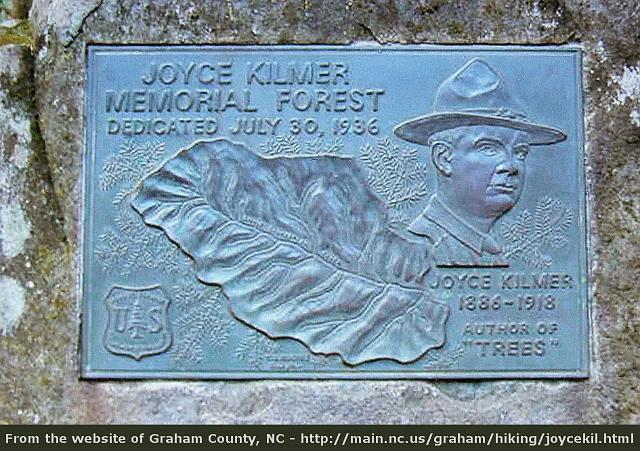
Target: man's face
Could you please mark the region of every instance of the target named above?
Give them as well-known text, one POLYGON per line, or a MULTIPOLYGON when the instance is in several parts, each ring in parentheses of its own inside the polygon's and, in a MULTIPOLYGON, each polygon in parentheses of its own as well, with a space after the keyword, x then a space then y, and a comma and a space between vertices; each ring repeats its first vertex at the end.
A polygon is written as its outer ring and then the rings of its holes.
POLYGON ((459 207, 480 217, 499 217, 511 209, 518 201, 523 188, 525 172, 525 161, 529 148, 527 133, 509 128, 490 126, 468 126, 454 130, 461 133, 451 153, 451 171, 449 188, 454 191, 453 195, 459 207))

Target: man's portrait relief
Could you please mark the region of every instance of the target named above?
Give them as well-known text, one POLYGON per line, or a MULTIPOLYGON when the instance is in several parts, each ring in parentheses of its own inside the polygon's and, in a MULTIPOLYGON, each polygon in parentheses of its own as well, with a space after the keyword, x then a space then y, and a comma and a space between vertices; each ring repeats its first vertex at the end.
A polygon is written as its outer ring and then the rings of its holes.
POLYGON ((515 206, 521 195, 525 179, 527 155, 533 147, 557 143, 567 138, 561 130, 529 122, 521 107, 507 90, 504 82, 493 68, 481 59, 473 59, 443 82, 438 89, 431 114, 409 120, 397 126, 394 133, 401 139, 428 147, 437 177, 435 191, 424 210, 408 227, 411 233, 428 238, 432 242, 436 265, 442 267, 505 267, 509 265, 501 258, 502 246, 489 234, 495 222, 515 206))

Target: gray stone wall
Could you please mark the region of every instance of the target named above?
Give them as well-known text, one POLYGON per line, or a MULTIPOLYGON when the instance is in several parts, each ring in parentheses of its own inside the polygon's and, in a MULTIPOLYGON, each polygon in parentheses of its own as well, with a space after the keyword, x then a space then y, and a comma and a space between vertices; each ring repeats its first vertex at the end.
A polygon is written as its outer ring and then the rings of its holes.
POLYGON ((1 2, 0 53, 0 382, 0 423, 70 422, 373 423, 529 423, 640 423, 640 306, 640 46, 640 4, 635 0, 378 0, 359 1, 281 0, 7 0, 1 2), (249 43, 253 44, 316 43, 346 44, 362 41, 384 43, 580 44, 584 50, 584 72, 587 172, 590 224, 592 377, 583 381, 399 382, 371 381, 335 382, 89 382, 79 380, 80 303, 76 295, 81 162, 83 150, 83 94, 86 43, 249 43))

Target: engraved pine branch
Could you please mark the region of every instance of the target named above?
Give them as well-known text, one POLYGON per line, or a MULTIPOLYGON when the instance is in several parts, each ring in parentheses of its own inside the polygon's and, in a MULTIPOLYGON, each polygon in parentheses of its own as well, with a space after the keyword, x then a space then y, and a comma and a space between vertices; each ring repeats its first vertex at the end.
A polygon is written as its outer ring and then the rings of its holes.
POLYGON ((172 353, 174 360, 181 362, 188 362, 199 363, 203 360, 205 352, 221 350, 229 344, 231 321, 222 306, 224 296, 219 288, 197 286, 191 283, 176 285, 172 289, 176 303, 181 312, 174 325, 178 333, 178 339, 172 353))
POLYGON ((283 135, 267 141, 259 146, 262 154, 270 156, 307 156, 330 155, 339 154, 345 145, 340 137, 336 137, 333 142, 326 142, 319 136, 312 140, 303 142, 294 135, 283 135))
POLYGON ((161 232, 150 230, 130 207, 131 188, 160 162, 165 150, 165 143, 152 141, 140 143, 134 140, 126 140, 105 164, 100 179, 100 188, 106 191, 117 187, 121 189, 113 196, 112 204, 118 208, 114 218, 114 226, 100 235, 95 254, 101 262, 105 272, 126 275, 139 270, 148 269, 159 269, 168 274, 183 274, 189 266, 188 260, 175 244, 166 241, 161 232))
POLYGON ((505 221, 502 227, 503 238, 509 243, 503 254, 504 258, 518 259, 531 266, 541 269, 552 265, 552 257, 543 252, 544 246, 553 249, 559 249, 565 247, 568 241, 566 234, 573 221, 574 214, 572 210, 564 207, 561 201, 544 195, 536 204, 534 216, 528 210, 524 210, 512 221, 505 221))
POLYGON ((235 356, 241 361, 256 367, 263 367, 271 357, 279 351, 279 347, 277 342, 256 331, 251 331, 239 344, 235 352, 235 356))
POLYGON ((368 171, 368 181, 373 190, 383 197, 390 208, 408 208, 428 194, 428 181, 426 175, 427 170, 426 165, 418 163, 418 153, 416 149, 404 148, 394 144, 388 137, 382 137, 375 147, 369 144, 362 147, 360 157, 368 171))
MULTIPOLYGON (((459 343, 455 348, 437 354, 425 364, 425 368, 447 368, 452 366, 460 359, 464 356, 467 349, 463 343, 459 343)), ((431 356, 432 352, 428 354, 431 356)))
POLYGON ((124 183, 128 183, 137 182, 159 162, 165 150, 165 144, 162 142, 153 142, 139 143, 134 140, 126 140, 119 148, 109 160, 105 164, 100 179, 100 187, 104 192, 124 183))

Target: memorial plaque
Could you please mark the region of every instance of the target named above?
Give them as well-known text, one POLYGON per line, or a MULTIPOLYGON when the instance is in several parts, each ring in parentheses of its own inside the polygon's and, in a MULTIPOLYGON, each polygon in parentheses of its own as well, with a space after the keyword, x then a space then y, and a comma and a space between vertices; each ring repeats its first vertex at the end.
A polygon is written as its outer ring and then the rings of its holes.
POLYGON ((587 377, 588 371, 587 267, 580 51, 577 47, 507 47, 357 46, 351 47, 89 46, 86 92, 86 147, 82 217, 83 376, 91 378, 506 378, 587 377))

